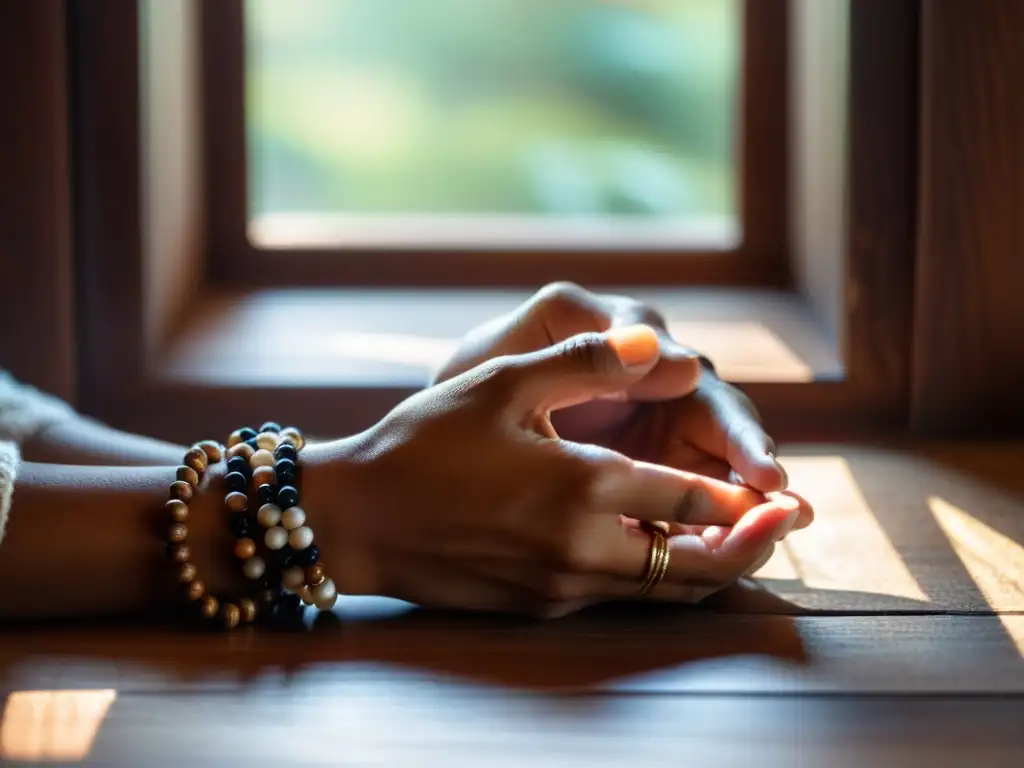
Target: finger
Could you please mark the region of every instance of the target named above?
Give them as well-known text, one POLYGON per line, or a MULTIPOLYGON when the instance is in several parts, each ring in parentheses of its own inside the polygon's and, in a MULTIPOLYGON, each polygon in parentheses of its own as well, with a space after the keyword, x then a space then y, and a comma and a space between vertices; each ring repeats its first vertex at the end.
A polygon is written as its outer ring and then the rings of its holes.
POLYGON ((659 350, 656 334, 648 326, 634 326, 601 333, 581 334, 536 352, 508 358, 504 368, 514 389, 512 401, 515 408, 524 412, 547 411, 571 406, 608 393, 626 389, 652 369, 658 360, 659 350))
POLYGON ((605 508, 612 512, 641 520, 698 525, 733 525, 752 509, 766 501, 765 496, 758 491, 696 474, 645 462, 631 461, 628 467, 620 471, 610 472, 602 479, 597 496, 605 508))
POLYGON ((755 574, 765 566, 775 554, 775 543, 772 543, 766 548, 758 559, 746 570, 744 575, 751 576, 755 574))
POLYGON ((611 327, 624 327, 635 324, 644 324, 654 328, 658 335, 661 354, 659 361, 652 371, 628 390, 628 398, 639 401, 664 401, 676 399, 695 391, 701 375, 701 365, 699 357, 695 352, 678 343, 671 335, 662 315, 648 305, 621 297, 598 296, 599 300, 607 305, 611 314, 611 327))
POLYGON ((763 492, 784 490, 788 483, 788 476, 774 456, 775 444, 764 430, 752 408, 748 406, 742 393, 727 384, 717 383, 702 391, 707 406, 696 411, 691 415, 696 421, 693 431, 694 443, 703 450, 727 461, 744 483, 763 492))
POLYGON ((768 499, 775 499, 782 496, 790 497, 796 501, 799 506, 799 513, 797 518, 792 527, 793 531, 803 529, 810 525, 814 520, 815 515, 813 507, 807 499, 792 491, 789 490, 778 493, 772 493, 768 494, 768 499))
MULTIPOLYGON (((678 586, 718 588, 739 578, 758 562, 766 550, 772 547, 777 537, 784 536, 799 514, 799 503, 791 497, 780 497, 755 507, 734 526, 717 547, 712 548, 699 536, 679 536, 668 539, 670 558, 664 582, 678 586)), ((639 586, 647 570, 652 542, 651 535, 635 529, 622 528, 616 548, 611 552, 603 570, 609 575, 616 575, 639 586)))

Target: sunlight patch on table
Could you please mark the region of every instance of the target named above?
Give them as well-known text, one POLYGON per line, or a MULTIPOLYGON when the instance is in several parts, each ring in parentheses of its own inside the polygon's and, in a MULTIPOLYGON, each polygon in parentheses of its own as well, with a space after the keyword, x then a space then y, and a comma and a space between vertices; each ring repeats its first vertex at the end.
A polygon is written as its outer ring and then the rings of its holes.
POLYGON ((785 541, 776 546, 775 552, 769 561, 753 575, 757 578, 792 581, 800 581, 800 576, 787 550, 788 545, 785 541))
POLYGON ((781 458, 790 478, 790 487, 796 489, 814 505, 816 516, 814 524, 787 537, 786 548, 795 568, 806 587, 813 589, 871 593, 924 602, 930 601, 893 545, 861 491, 846 459, 836 456, 807 456, 781 458))
POLYGON ((112 689, 97 690, 58 690, 20 691, 12 692, 7 698, 0 724, 0 757, 6 760, 45 762, 72 762, 84 760, 88 757, 96 737, 118 693, 112 689))
POLYGON ((1019 607, 1024 596, 1024 546, 982 522, 966 511, 939 497, 933 496, 928 499, 929 509, 967 571, 993 610, 1012 610, 1019 607))

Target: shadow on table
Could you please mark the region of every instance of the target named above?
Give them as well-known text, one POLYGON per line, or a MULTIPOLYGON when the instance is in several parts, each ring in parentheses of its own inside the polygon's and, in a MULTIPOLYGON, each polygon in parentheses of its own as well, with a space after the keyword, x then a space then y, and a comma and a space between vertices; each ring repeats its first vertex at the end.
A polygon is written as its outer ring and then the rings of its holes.
POLYGON ((257 684, 268 677, 301 676, 313 668, 343 670, 348 665, 395 667, 477 683, 526 690, 583 690, 618 680, 717 659, 742 656, 783 661, 799 665, 807 660, 801 636, 785 602, 751 583, 732 589, 718 601, 746 614, 670 605, 626 604, 603 606, 556 621, 545 622, 509 617, 426 610, 384 598, 346 598, 332 614, 324 614, 291 630, 205 634, 138 620, 26 626, 0 634, 0 672, 7 688, 52 686, 57 688, 86 687, 114 677, 137 687, 150 681, 157 690, 182 682, 213 687, 257 684))

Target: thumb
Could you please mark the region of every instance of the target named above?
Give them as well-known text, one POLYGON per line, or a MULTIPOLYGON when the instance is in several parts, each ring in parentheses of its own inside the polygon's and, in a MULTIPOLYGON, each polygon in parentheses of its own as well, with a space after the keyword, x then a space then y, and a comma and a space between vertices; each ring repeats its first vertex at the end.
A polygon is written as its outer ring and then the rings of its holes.
POLYGON ((603 333, 586 333, 574 336, 547 348, 515 358, 517 403, 526 410, 554 410, 568 407, 599 397, 626 390, 649 372, 658 363, 660 351, 659 339, 654 329, 644 324, 608 330, 603 333))

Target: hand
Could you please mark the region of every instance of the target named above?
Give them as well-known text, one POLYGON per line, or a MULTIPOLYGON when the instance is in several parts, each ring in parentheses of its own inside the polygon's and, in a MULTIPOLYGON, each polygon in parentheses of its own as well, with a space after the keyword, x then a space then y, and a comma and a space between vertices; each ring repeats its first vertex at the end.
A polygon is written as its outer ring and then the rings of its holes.
POLYGON ((650 541, 635 520, 667 521, 707 526, 706 535, 673 536, 669 572, 651 598, 694 602, 730 584, 764 559, 802 511, 800 500, 782 494, 768 498, 754 490, 631 459, 612 450, 553 438, 550 412, 636 386, 659 364, 658 337, 644 326, 580 335, 528 354, 499 357, 411 397, 368 432, 346 441, 307 447, 304 480, 310 498, 335 499, 342 509, 323 549, 350 566, 340 582, 341 591, 389 595, 428 606, 559 616, 596 602, 636 595, 646 566, 650 541))
POLYGON ((705 360, 670 337, 663 318, 651 307, 626 297, 591 293, 573 284, 561 283, 548 286, 515 310, 471 331, 453 356, 437 374, 435 381, 444 381, 488 359, 502 355, 528 353, 584 332, 599 332, 641 323, 654 327, 660 340, 660 359, 649 372, 618 392, 612 392, 554 414, 552 421, 559 435, 568 439, 611 448, 633 458, 748 485, 763 492, 783 490, 788 481, 784 470, 774 458, 775 443, 763 430, 755 407, 741 391, 720 380, 705 360))

